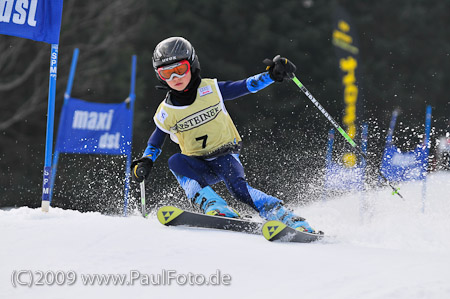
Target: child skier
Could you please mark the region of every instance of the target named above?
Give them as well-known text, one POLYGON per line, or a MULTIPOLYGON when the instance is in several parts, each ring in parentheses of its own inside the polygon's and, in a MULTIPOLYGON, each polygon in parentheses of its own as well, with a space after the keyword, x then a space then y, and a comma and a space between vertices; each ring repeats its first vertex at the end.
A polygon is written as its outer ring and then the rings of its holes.
POLYGON ((169 157, 168 164, 170 169, 194 206, 204 213, 210 215, 238 218, 239 214, 232 208, 210 187, 222 180, 234 198, 249 205, 259 212, 260 216, 268 220, 278 220, 300 231, 315 232, 306 221, 283 206, 282 201, 249 186, 245 178, 244 170, 239 158, 241 139, 233 122, 225 107, 224 102, 261 90, 276 81, 281 82, 296 70, 295 65, 287 59, 277 56, 272 60, 265 60, 267 71, 240 81, 219 82, 215 79, 204 79, 200 77, 200 62, 190 42, 181 37, 170 37, 160 42, 156 47, 153 54, 153 66, 158 80, 170 90, 155 112, 154 120, 156 127, 148 141, 148 145, 141 159, 132 162, 132 175, 139 183, 148 178, 153 164, 161 152, 161 148, 167 135, 180 146, 181 152, 169 157))

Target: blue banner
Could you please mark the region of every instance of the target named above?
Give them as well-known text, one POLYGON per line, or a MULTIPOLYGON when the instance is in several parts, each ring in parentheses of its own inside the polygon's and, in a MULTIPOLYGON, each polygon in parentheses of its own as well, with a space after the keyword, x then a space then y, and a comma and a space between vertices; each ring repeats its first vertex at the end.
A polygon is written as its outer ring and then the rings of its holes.
POLYGON ((426 110, 424 143, 418 145, 413 151, 403 152, 394 145, 392 141, 395 124, 399 111, 395 110, 393 112, 387 137, 385 149, 380 169, 381 173, 390 181, 397 181, 395 182, 414 180, 421 180, 425 179, 427 173, 430 144, 431 115, 432 111, 431 106, 427 106, 426 110))
POLYGON ((390 145, 385 151, 380 169, 384 176, 390 181, 400 181, 419 180, 424 179, 427 171, 428 159, 428 155, 426 146, 422 146, 420 145, 413 151, 403 153, 394 145, 390 145))
POLYGON ((30 39, 37 41, 42 41, 51 44, 58 44, 59 40, 63 5, 63 0, 0 0, 0 34, 15 36, 30 39))
POLYGON ((94 154, 128 155, 131 151, 132 133, 132 110, 126 102, 115 104, 93 103, 73 98, 69 98, 63 107, 56 146, 56 151, 63 153, 94 154))
MULTIPOLYGON (((366 162, 363 157, 359 162, 355 161, 353 163, 347 159, 343 159, 343 164, 332 162, 332 155, 334 139, 334 129, 330 129, 328 137, 328 145, 326 161, 326 165, 324 187, 325 190, 345 191, 352 190, 357 190, 361 191, 365 189, 364 182, 365 184, 365 172, 366 162)), ((365 154, 367 151, 368 124, 364 123, 362 127, 361 138, 361 149, 365 154)))
POLYGON ((342 191, 355 190, 364 190, 364 176, 365 170, 363 166, 349 168, 343 165, 338 164, 331 161, 327 166, 325 184, 325 188, 329 190, 338 190, 342 191))

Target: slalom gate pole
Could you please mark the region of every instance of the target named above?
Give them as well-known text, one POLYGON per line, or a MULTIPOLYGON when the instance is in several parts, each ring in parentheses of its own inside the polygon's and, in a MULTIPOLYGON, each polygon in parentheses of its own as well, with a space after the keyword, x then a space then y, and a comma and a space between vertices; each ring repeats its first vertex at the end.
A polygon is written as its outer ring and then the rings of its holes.
MULTIPOLYGON (((131 67, 130 90, 129 95, 125 102, 129 104, 129 109, 131 112, 131 121, 129 129, 130 138, 132 138, 132 133, 133 129, 132 129, 134 114, 134 109, 136 96, 135 92, 136 72, 137 56, 133 54, 132 59, 131 67)), ((131 148, 131 144, 127 147, 126 154, 127 158, 126 159, 125 175, 124 194, 124 199, 123 216, 125 217, 127 216, 128 208, 130 184, 131 161, 132 153, 131 148)))
MULTIPOLYGON (((299 80, 295 75, 296 74, 291 74, 291 79, 319 110, 333 125, 339 132, 356 151, 360 155, 367 161, 368 161, 367 155, 363 152, 361 148, 357 146, 357 145, 353 140, 342 128, 330 115, 325 109, 314 97, 299 80)), ((384 180, 387 185, 393 190, 392 194, 397 194, 400 198, 404 198, 399 192, 399 188, 394 187, 389 181, 382 173, 380 169, 376 168, 378 169, 378 173, 384 180)))
POLYGON ((45 150, 45 155, 43 175, 43 182, 42 195, 41 208, 43 212, 49 212, 50 202, 50 194, 52 165, 53 147, 54 124, 55 108, 56 83, 57 77, 57 72, 58 50, 59 44, 51 44, 50 72, 49 73, 49 88, 48 99, 47 120, 46 139, 45 150))

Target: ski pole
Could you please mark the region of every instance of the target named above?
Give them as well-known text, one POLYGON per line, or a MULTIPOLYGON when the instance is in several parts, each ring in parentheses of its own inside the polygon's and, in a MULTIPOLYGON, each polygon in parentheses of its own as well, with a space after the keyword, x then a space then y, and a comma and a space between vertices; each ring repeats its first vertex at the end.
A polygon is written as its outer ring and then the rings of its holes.
MULTIPOLYGON (((141 199, 141 212, 144 218, 146 218, 147 214, 146 213, 145 203, 146 205, 145 190, 145 179, 140 183, 141 199)), ((137 171, 138 175, 143 176, 144 176, 146 171, 142 168, 138 168, 137 171)))
MULTIPOLYGON (((325 109, 314 97, 292 72, 291 79, 319 110, 333 125, 339 132, 347 141, 367 162, 368 160, 367 155, 357 145, 353 140, 342 128, 325 109)), ((384 180, 387 185, 393 190, 393 194, 397 194, 400 198, 404 198, 399 192, 399 188, 394 187, 389 181, 383 174, 380 169, 376 168, 378 169, 378 173, 384 180)))
POLYGON ((144 218, 146 217, 146 213, 145 202, 146 201, 145 196, 145 180, 140 183, 141 195, 141 212, 144 218))

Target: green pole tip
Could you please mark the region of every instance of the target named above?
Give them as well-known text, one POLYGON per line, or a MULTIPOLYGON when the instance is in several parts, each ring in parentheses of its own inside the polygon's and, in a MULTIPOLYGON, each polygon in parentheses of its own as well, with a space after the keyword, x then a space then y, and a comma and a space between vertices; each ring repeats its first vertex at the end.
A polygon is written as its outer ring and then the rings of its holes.
POLYGON ((393 190, 392 195, 394 195, 398 194, 398 193, 400 189, 401 188, 397 188, 393 190))

